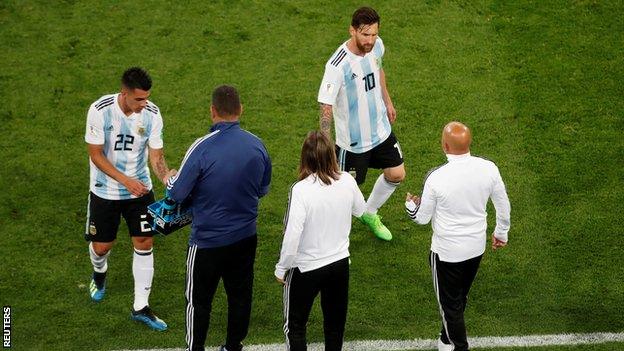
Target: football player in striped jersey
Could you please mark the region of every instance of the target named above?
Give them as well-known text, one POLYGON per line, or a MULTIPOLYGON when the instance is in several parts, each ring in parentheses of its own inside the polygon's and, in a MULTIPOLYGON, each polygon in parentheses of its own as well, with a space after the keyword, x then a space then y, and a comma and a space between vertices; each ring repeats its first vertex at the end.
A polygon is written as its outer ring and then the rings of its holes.
POLYGON ((354 12, 349 30, 351 37, 338 48, 326 63, 324 76, 319 90, 318 99, 321 108, 320 119, 320 130, 330 137, 331 120, 334 119, 336 150, 341 171, 348 171, 360 185, 364 182, 368 168, 384 169, 378 178, 368 199, 366 212, 358 218, 369 227, 378 238, 388 241, 392 239, 392 234, 381 221, 377 211, 390 197, 405 176, 403 157, 399 144, 391 129, 391 124, 396 120, 396 112, 386 86, 385 73, 382 66, 382 60, 385 50, 383 41, 378 37, 380 18, 376 11, 369 7, 361 7, 354 12))
POLYGON ((85 135, 90 161, 90 188, 85 236, 89 244, 89 252, 93 270, 89 290, 92 301, 99 302, 104 298, 106 287, 107 258, 116 239, 121 216, 127 222, 134 249, 132 270, 134 278, 134 302, 131 314, 132 319, 142 322, 156 330, 166 330, 167 324, 153 314, 148 302, 154 273, 153 244, 153 232, 148 219, 147 205, 154 202, 150 173, 147 163, 148 159, 155 174, 162 182, 169 171, 164 158, 162 132, 163 121, 158 107, 148 100, 152 83, 149 74, 141 68, 133 67, 126 70, 122 76, 120 93, 104 95, 91 105, 88 112, 85 135))

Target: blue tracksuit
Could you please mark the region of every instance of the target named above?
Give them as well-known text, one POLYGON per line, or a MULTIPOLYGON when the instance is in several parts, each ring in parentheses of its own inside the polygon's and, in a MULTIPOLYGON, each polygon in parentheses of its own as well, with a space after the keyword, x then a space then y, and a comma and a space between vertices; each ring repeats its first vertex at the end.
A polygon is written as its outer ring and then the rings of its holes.
POLYGON ((271 160, 261 140, 254 135, 240 128, 239 121, 234 122, 221 122, 212 126, 209 134, 196 140, 188 149, 177 175, 169 180, 167 186, 168 196, 177 202, 190 201, 193 215, 192 228, 189 245, 195 245, 199 248, 211 248, 229 245, 256 234, 256 222, 259 198, 268 193, 271 175, 271 160))

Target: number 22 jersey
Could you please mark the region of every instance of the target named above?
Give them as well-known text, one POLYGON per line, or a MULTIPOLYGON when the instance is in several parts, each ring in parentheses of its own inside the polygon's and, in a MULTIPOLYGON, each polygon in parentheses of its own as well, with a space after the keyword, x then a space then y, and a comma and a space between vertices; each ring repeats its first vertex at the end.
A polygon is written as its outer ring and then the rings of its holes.
MULTIPOLYGON (((147 106, 140 112, 127 116, 122 110, 118 102, 119 94, 104 95, 90 106, 87 117, 85 140, 87 144, 103 145, 103 153, 112 165, 127 176, 142 181, 150 190, 152 186, 148 164, 148 148, 159 149, 163 147, 162 132, 163 123, 161 114, 157 106, 148 101, 147 106)), ((117 200, 130 199, 135 197, 120 183, 96 167, 90 159, 90 191, 99 197, 110 200, 117 200)))

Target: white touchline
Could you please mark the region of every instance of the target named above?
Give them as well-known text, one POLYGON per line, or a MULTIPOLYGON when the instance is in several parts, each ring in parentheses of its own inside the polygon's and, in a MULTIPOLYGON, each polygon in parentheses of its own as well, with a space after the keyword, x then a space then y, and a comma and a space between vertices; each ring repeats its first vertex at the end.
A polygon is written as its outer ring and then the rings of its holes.
MULTIPOLYGON (((525 347, 530 347, 560 345, 570 345, 593 344, 612 342, 624 342, 624 332, 620 333, 601 333, 569 334, 537 335, 492 337, 469 337, 468 340, 471 347, 482 348, 525 347)), ((343 350, 348 351, 385 351, 408 350, 433 350, 437 349, 437 340, 423 339, 414 339, 412 340, 371 340, 349 341, 345 342, 343 346, 343 350)), ((277 343, 274 344, 245 345, 244 351, 282 351, 286 349, 283 343, 277 343)), ((120 350, 121 351, 184 351, 184 348, 162 348, 160 349, 120 350)), ((324 350, 322 343, 313 343, 308 345, 308 351, 320 351, 324 350)), ((215 345, 214 349, 218 349, 215 345)))

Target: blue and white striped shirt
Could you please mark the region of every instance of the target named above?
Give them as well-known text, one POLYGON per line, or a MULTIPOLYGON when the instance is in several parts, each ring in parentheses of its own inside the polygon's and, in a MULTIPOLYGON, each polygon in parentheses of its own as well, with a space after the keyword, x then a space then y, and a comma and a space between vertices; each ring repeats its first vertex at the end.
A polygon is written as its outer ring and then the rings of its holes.
POLYGON ((336 136, 336 144, 340 147, 354 153, 363 153, 382 143, 390 135, 391 129, 385 104, 383 100, 380 71, 382 67, 382 60, 385 50, 382 39, 378 37, 372 51, 363 56, 359 56, 350 52, 346 42, 341 45, 326 63, 324 76, 319 90, 318 102, 332 106, 336 136))
MULTIPOLYGON (((105 156, 116 168, 127 176, 142 181, 150 190, 152 186, 148 164, 148 148, 159 149, 163 147, 162 131, 163 123, 161 114, 157 106, 148 101, 147 105, 141 112, 126 116, 119 105, 118 100, 119 94, 104 95, 91 105, 88 112, 85 136, 85 140, 88 144, 103 145, 103 152, 105 156)), ((99 197, 111 200, 121 200, 135 197, 120 183, 96 167, 90 159, 90 191, 99 197)))

